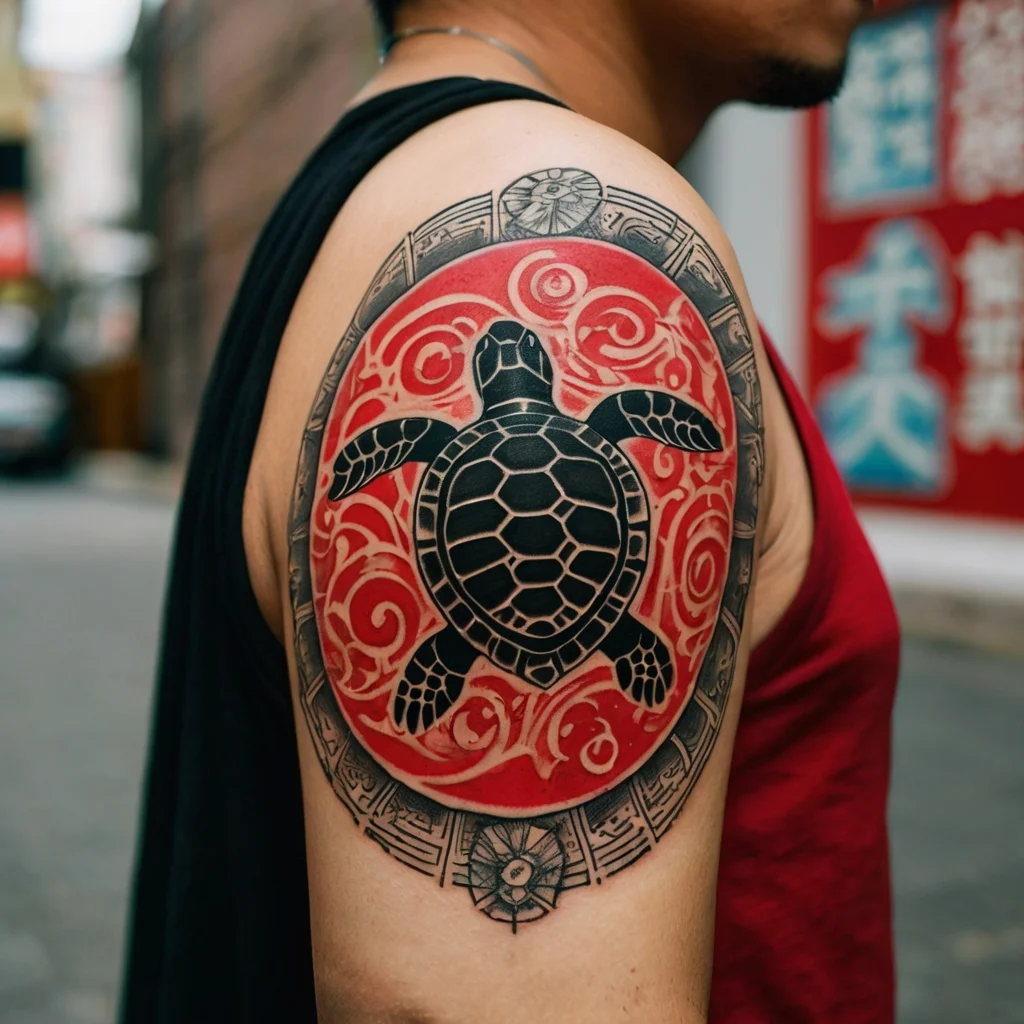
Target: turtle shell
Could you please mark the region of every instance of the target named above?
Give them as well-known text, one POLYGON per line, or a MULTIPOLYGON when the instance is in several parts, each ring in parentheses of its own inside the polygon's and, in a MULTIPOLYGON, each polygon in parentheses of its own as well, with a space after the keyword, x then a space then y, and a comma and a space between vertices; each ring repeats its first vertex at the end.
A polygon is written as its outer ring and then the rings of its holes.
POLYGON ((423 477, 417 499, 416 544, 423 577, 443 615, 478 650, 499 667, 545 689, 588 658, 618 622, 639 587, 647 559, 649 515, 646 497, 635 471, 621 451, 583 423, 555 413, 515 412, 480 420, 457 435, 432 462, 423 477))

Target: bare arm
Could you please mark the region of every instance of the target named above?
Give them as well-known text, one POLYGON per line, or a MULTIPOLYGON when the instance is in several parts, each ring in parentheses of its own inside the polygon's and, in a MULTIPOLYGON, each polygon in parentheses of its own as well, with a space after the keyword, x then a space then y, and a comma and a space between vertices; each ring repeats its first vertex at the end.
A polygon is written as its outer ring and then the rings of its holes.
MULTIPOLYGON (((285 345, 263 433, 301 437, 287 533, 288 598, 306 807, 314 945, 323 1017, 350 1020, 702 1020, 709 981, 716 862, 730 750, 749 643, 745 612, 755 566, 764 446, 755 337, 726 265, 696 224, 708 215, 662 171, 598 158, 584 171, 587 146, 547 142, 530 164, 504 157, 437 218, 409 232, 371 281, 361 310, 319 369, 285 345), (312 394, 312 413, 296 432, 292 395, 312 394)), ((293 332, 326 323, 315 267, 293 332)), ((373 222, 372 186, 338 228, 373 222)))

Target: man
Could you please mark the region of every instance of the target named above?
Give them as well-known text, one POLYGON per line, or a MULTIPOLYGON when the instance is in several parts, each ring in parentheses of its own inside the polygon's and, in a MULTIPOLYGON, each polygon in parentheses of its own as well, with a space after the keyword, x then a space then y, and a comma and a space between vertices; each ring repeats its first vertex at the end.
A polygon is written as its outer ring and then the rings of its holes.
POLYGON ((884 585, 807 410, 759 333, 733 252, 711 214, 673 168, 712 110, 733 98, 802 107, 831 97, 842 79, 847 44, 867 5, 854 0, 413 0, 378 5, 391 44, 386 62, 283 200, 255 252, 212 375, 184 502, 170 597, 124 1020, 551 1021, 883 1022, 893 1016, 885 805, 889 722, 898 655, 896 624, 884 585))

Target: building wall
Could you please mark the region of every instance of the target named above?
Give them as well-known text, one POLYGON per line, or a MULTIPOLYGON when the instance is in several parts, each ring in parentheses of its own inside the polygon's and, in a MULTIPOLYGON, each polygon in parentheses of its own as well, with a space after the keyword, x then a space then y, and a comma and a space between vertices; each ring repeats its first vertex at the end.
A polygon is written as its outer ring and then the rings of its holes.
POLYGON ((28 73, 22 63, 18 49, 18 36, 21 20, 21 10, 22 0, 0 0, 0 138, 22 140, 28 137, 32 128, 34 97, 28 73))
POLYGON ((800 115, 789 112, 759 110, 745 106, 732 106, 720 112, 704 130, 696 156, 699 180, 695 185, 718 216, 736 252, 761 323, 797 380, 803 383, 803 279, 794 270, 802 258, 801 190, 802 186, 802 136, 800 115))
MULTIPOLYGON (((735 249, 758 316, 798 380, 805 384, 807 341, 804 312, 807 269, 805 218, 806 187, 802 115, 733 107, 721 112, 707 129, 687 168, 696 186, 718 216, 735 249)), ((968 517, 871 509, 860 516, 890 583, 898 590, 1024 602, 1024 527, 968 517)))
POLYGON ((156 28, 159 66, 158 115, 161 130, 154 142, 159 155, 160 195, 157 230, 163 256, 148 293, 147 334, 153 446, 176 458, 187 453, 203 383, 234 294, 257 235, 274 204, 311 150, 341 115, 348 100, 374 68, 373 28, 362 0, 167 0, 156 28))

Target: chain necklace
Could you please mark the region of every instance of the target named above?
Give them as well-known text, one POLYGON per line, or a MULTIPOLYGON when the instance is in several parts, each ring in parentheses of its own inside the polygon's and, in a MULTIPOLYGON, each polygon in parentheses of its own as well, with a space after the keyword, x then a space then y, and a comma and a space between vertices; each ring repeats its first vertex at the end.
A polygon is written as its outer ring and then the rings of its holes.
POLYGON ((423 35, 444 35, 456 37, 468 37, 495 47, 514 59, 535 76, 557 92, 557 88, 552 81, 529 57, 498 38, 458 26, 443 27, 415 26, 391 34, 383 42, 380 54, 380 64, 384 63, 394 46, 402 40, 423 35))

